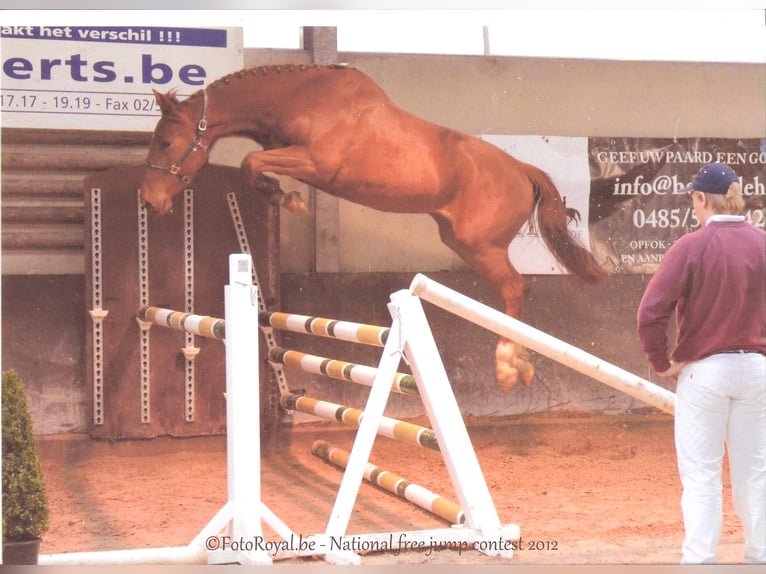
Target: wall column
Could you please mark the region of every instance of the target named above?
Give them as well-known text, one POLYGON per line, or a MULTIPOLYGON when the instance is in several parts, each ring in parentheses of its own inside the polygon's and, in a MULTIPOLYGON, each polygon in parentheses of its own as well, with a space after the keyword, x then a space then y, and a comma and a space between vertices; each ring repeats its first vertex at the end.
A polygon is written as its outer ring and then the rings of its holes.
MULTIPOLYGON (((339 199, 312 188, 312 199, 314 222, 314 250, 313 271, 335 273, 340 271, 339 226, 339 199)), ((312 53, 312 60, 314 64, 325 65, 337 63, 337 27, 304 27, 303 32, 303 49, 312 53)))

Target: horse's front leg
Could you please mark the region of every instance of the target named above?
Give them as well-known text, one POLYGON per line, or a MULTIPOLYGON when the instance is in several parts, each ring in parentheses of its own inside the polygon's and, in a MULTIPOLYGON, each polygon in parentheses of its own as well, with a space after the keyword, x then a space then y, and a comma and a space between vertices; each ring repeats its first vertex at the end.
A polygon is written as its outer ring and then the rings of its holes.
POLYGON ((304 147, 294 145, 285 147, 251 152, 243 160, 240 170, 246 182, 266 195, 272 203, 282 206, 291 211, 302 213, 307 213, 308 211, 298 192, 283 192, 277 179, 264 175, 264 171, 289 176, 317 187, 322 188, 321 182, 318 177, 316 166, 304 147))
POLYGON ((301 197, 299 192, 295 191, 289 192, 285 192, 281 186, 279 180, 261 173, 252 175, 242 170, 244 178, 248 185, 254 188, 265 196, 271 204, 281 206, 290 211, 303 214, 307 214, 308 210, 301 197))

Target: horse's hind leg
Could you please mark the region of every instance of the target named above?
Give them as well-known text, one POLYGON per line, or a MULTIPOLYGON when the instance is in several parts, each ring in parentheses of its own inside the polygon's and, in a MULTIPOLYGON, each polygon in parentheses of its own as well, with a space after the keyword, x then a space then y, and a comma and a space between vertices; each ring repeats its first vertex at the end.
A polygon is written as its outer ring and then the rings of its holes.
MULTIPOLYGON (((505 239, 492 243, 480 240, 470 241, 470 237, 458 238, 451 223, 446 218, 434 215, 439 226, 441 239, 445 244, 456 252, 478 274, 490 283, 500 294, 504 302, 506 314, 516 318, 520 317, 528 289, 523 278, 512 266, 509 261, 505 239)), ((505 391, 509 391, 520 381, 526 386, 530 386, 534 375, 534 369, 527 359, 526 349, 506 338, 500 338, 496 350, 496 377, 498 385, 505 391)))
MULTIPOLYGON (((515 318, 520 318, 524 302, 528 292, 528 288, 524 279, 511 265, 508 258, 507 248, 492 247, 473 254, 473 266, 476 271, 487 279, 494 287, 498 289, 504 301, 506 314, 515 318)), ((498 385, 505 391, 512 389, 519 381, 529 388, 534 376, 534 369, 527 359, 528 355, 527 350, 522 346, 502 336, 496 346, 496 377, 498 385)))

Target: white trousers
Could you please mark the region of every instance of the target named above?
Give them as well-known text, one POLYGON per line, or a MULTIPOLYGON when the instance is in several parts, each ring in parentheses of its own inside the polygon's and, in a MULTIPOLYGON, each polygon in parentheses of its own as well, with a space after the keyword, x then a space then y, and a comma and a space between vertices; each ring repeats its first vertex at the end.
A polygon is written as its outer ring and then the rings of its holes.
POLYGON ((716 354, 686 365, 679 376, 675 407, 675 440, 679 472, 683 491, 681 503, 686 536, 682 548, 682 563, 713 563, 717 562, 716 549, 720 539, 722 524, 722 463, 726 448, 728 452, 734 507, 743 524, 745 540, 745 561, 752 563, 766 563, 766 356, 755 353, 716 354))

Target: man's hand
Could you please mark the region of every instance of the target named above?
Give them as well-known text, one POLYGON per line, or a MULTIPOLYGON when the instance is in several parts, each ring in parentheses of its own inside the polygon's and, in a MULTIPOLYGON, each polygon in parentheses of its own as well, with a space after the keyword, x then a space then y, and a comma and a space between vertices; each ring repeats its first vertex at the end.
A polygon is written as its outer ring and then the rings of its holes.
POLYGON ((670 367, 665 371, 661 373, 657 373, 662 377, 670 378, 676 382, 679 374, 686 364, 670 360, 670 367))

